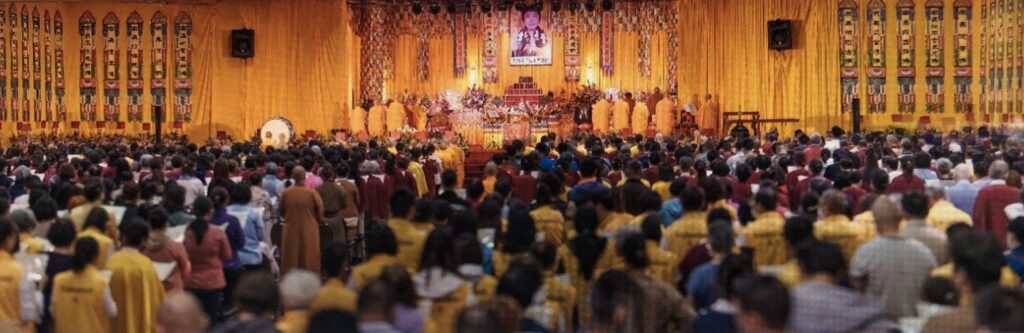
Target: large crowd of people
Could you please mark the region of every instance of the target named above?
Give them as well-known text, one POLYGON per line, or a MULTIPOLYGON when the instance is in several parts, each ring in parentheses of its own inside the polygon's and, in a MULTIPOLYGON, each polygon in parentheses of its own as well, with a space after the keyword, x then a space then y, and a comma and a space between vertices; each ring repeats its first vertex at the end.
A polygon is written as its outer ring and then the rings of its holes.
POLYGON ((761 138, 678 140, 668 137, 574 135, 564 139, 551 134, 535 142, 510 142, 487 163, 481 179, 465 179, 465 152, 448 142, 310 141, 274 149, 251 142, 189 144, 181 138, 159 145, 141 137, 53 138, 19 141, 0 150, 0 332, 85 333, 304 332, 461 332, 1024 332, 1024 148, 1021 136, 983 128, 946 133, 846 133, 837 127, 824 134, 797 131, 784 139, 774 130, 761 138))

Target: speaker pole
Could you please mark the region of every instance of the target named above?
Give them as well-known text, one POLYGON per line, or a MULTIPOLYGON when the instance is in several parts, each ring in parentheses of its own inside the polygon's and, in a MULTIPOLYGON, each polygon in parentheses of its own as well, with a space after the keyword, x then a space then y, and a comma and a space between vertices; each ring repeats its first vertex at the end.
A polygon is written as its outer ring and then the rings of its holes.
POLYGON ((861 121, 860 116, 860 98, 855 98, 851 100, 852 116, 852 129, 853 133, 861 133, 860 124, 861 121))

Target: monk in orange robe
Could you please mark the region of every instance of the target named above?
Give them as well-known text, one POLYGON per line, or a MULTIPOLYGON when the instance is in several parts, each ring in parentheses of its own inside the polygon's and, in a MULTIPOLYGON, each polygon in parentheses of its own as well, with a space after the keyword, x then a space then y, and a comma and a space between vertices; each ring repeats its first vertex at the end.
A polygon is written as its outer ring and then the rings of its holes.
POLYGON ((698 126, 703 134, 709 137, 719 137, 720 121, 719 107, 717 103, 712 100, 712 96, 709 94, 705 96, 705 102, 698 112, 697 117, 698 126))
POLYGON ((313 189, 305 186, 306 171, 301 167, 296 167, 291 174, 294 184, 282 192, 280 198, 280 208, 284 221, 281 249, 281 272, 286 274, 291 269, 300 269, 307 270, 319 275, 320 271, 320 249, 318 221, 322 221, 324 214, 324 205, 320 195, 313 189))
POLYGON ((629 104, 624 98, 618 98, 614 104, 612 115, 612 131, 618 133, 625 129, 630 128, 630 109, 629 104))
POLYGON ((383 105, 376 105, 371 107, 368 113, 368 117, 366 121, 368 134, 371 136, 381 136, 385 134, 385 116, 386 110, 383 105))
POLYGON ((358 134, 367 130, 367 111, 361 107, 357 107, 350 112, 350 131, 353 135, 358 134))
POLYGON ((599 134, 607 133, 609 128, 609 116, 611 104, 607 97, 596 102, 592 107, 592 121, 594 133, 599 134))

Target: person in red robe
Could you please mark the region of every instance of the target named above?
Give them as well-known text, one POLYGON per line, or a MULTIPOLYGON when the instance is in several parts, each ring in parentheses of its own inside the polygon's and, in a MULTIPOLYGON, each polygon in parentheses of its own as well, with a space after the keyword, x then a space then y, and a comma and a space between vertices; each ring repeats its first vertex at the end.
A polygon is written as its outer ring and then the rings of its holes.
POLYGON ((440 173, 440 166, 437 161, 429 157, 433 154, 433 150, 432 146, 428 146, 428 152, 421 161, 427 183, 428 190, 426 196, 432 198, 437 195, 437 179, 440 173))
POLYGON ((536 193, 537 181, 532 175, 534 169, 533 162, 524 161, 522 164, 522 170, 519 175, 512 177, 511 183, 512 187, 512 196, 520 200, 529 205, 533 202, 536 193))
POLYGON ((792 162, 797 169, 788 173, 786 177, 786 184, 789 190, 789 197, 790 209, 793 211, 797 211, 800 200, 799 194, 796 190, 798 183, 803 179, 800 177, 809 178, 811 175, 810 171, 805 169, 805 157, 802 151, 794 154, 792 162))
POLYGON ((914 167, 913 160, 908 156, 900 159, 900 166, 903 173, 899 176, 892 179, 886 190, 886 194, 901 193, 905 193, 911 191, 919 191, 923 192, 925 189, 925 181, 913 174, 914 167))
POLYGON ((364 161, 360 167, 362 183, 359 189, 360 198, 365 199, 360 202, 362 210, 366 213, 368 220, 384 221, 388 217, 389 211, 389 198, 391 191, 389 184, 392 184, 392 180, 381 170, 379 164, 375 161, 364 161))
POLYGON ((848 198, 852 204, 852 211, 855 215, 861 213, 860 206, 863 199, 867 194, 867 192, 859 186, 861 179, 860 172, 851 172, 847 175, 839 175, 835 183, 845 182, 843 185, 837 185, 837 187, 841 186, 846 186, 841 190, 848 198))
POLYGON ((792 188, 791 191, 795 192, 794 195, 798 198, 800 198, 810 190, 810 185, 812 181, 816 178, 821 178, 822 174, 824 170, 824 164, 819 159, 815 159, 810 162, 808 167, 809 175, 798 182, 795 188, 792 188))
POLYGON ((643 178, 653 185, 655 183, 660 179, 660 171, 659 166, 661 162, 662 157, 660 153, 654 153, 650 155, 649 160, 650 166, 643 171, 643 178))
POLYGON ((990 183, 980 190, 973 206, 973 222, 976 229, 991 232, 1005 246, 1006 237, 1009 221, 1005 210, 1006 206, 1022 201, 1020 189, 1007 185, 1006 181, 1009 171, 1009 167, 1007 163, 1001 160, 996 160, 989 168, 990 183))

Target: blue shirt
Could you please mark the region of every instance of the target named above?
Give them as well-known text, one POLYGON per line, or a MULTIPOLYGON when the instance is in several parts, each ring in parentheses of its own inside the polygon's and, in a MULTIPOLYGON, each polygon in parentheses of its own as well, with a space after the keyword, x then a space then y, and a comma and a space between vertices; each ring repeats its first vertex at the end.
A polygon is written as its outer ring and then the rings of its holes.
POLYGON ((1021 279, 1021 283, 1024 283, 1024 246, 1023 246, 1012 249, 1005 257, 1005 259, 1008 265, 1017 275, 1022 277, 1021 279))
POLYGON ((541 158, 540 163, 540 170, 545 172, 550 170, 556 165, 556 161, 552 158, 548 156, 546 156, 541 158))
POLYGON ((962 210, 970 216, 973 216, 973 207, 980 188, 966 181, 961 181, 956 184, 946 189, 946 195, 948 200, 958 209, 962 210))
POLYGON ((708 262, 697 267, 690 276, 686 285, 687 293, 692 297, 695 308, 699 310, 707 308, 718 298, 716 284, 718 263, 708 262))
POLYGON ((926 169, 916 168, 913 172, 914 175, 923 180, 937 180, 938 178, 937 174, 932 170, 930 169, 926 169))
POLYGON ((237 218, 227 213, 226 209, 222 208, 214 211, 210 224, 225 231, 231 247, 233 255, 231 259, 223 262, 223 268, 230 269, 241 268, 241 263, 239 257, 239 251, 244 247, 245 239, 244 233, 237 218))
POLYGON ((242 265, 258 265, 262 263, 263 258, 260 249, 260 243, 263 239, 264 231, 263 221, 252 207, 242 204, 229 205, 227 209, 228 214, 236 217, 245 216, 246 222, 243 228, 244 242, 242 248, 238 250, 237 254, 242 265))
POLYGON ((279 197, 283 187, 283 183, 275 176, 269 174, 264 176, 263 181, 263 187, 268 193, 272 197, 279 197))
POLYGON ((578 184, 572 188, 568 194, 568 198, 573 201, 588 200, 589 194, 601 189, 608 190, 608 188, 602 183, 598 181, 595 181, 579 184, 578 184))
POLYGON ((673 198, 669 200, 664 202, 662 206, 660 214, 662 219, 663 226, 667 228, 671 225, 682 216, 683 212, 683 208, 681 202, 679 198, 673 198))

